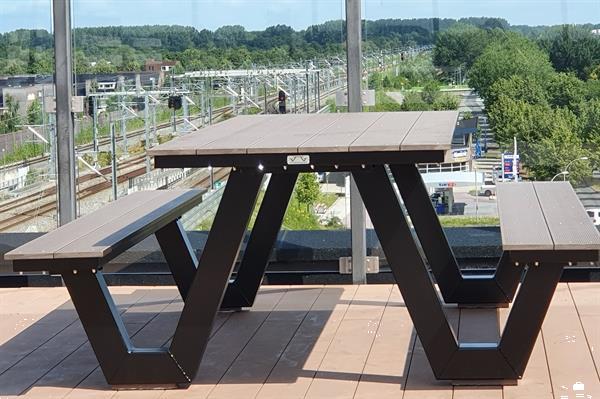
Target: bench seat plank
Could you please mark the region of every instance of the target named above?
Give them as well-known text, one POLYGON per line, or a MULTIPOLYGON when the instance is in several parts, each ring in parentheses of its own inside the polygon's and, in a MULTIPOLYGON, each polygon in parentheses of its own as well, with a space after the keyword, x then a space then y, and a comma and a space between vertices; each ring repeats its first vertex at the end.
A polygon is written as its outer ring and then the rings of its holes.
POLYGON ((118 218, 130 211, 132 207, 138 206, 147 201, 160 196, 160 191, 142 193, 140 192, 122 198, 118 202, 112 203, 99 209, 93 213, 82 217, 71 223, 66 224, 53 232, 46 234, 15 249, 5 254, 5 260, 34 259, 52 259, 56 251, 80 237, 91 232, 95 225, 94 220, 102 220, 106 223, 118 218))
POLYGON ((154 232, 158 228, 174 220, 183 213, 199 203, 203 192, 199 190, 159 190, 134 193, 108 205, 91 214, 76 220, 20 247, 6 254, 4 259, 11 260, 26 260, 80 258, 103 258, 121 248, 125 250, 154 232))
POLYGON ((500 219, 502 244, 504 251, 519 250, 554 250, 554 245, 545 218, 540 206, 533 184, 528 182, 520 183, 502 183, 497 186, 498 211, 500 219))
POLYGON ((546 220, 547 225, 553 240, 555 250, 600 250, 600 234, 591 221, 584 208, 581 202, 572 188, 569 182, 534 182, 533 185, 546 220))
POLYGON ((302 121, 302 115, 259 115, 260 123, 250 126, 246 129, 230 134, 223 134, 220 138, 198 148, 197 155, 213 155, 236 154, 246 154, 249 147, 263 139, 285 132, 295 123, 302 121))

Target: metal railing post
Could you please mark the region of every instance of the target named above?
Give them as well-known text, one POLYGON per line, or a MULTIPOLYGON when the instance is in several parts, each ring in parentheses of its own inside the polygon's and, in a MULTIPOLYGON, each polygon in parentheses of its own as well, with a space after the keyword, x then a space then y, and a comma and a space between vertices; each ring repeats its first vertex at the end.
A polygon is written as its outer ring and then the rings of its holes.
POLYGON ((71 29, 71 0, 53 0, 53 11, 55 58, 55 79, 56 111, 56 129, 57 139, 56 143, 57 167, 58 221, 61 226, 76 218, 75 156, 73 122, 71 111, 72 107, 72 86, 71 29))
MULTIPOLYGON (((361 43, 362 39, 361 0, 346 0, 347 57, 348 107, 348 112, 362 112, 362 97, 361 93, 362 73, 361 69, 362 57, 361 43)), ((365 224, 366 214, 363 202, 353 177, 351 176, 350 196, 351 214, 352 260, 352 268, 353 284, 363 284, 367 283, 366 274, 366 228, 365 224)))

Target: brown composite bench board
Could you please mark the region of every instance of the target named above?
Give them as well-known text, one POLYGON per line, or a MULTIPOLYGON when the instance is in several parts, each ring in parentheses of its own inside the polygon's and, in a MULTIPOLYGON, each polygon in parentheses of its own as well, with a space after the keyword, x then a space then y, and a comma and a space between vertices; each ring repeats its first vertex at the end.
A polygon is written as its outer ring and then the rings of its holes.
POLYGON ((418 120, 424 113, 416 111, 414 112, 404 112, 386 113, 370 127, 369 134, 363 134, 351 144, 349 150, 355 152, 379 150, 384 151, 399 151, 402 142, 418 120))
POLYGON ((180 137, 149 151, 149 156, 170 156, 195 155, 199 156, 267 154, 307 154, 324 153, 426 151, 447 151, 451 149, 452 139, 459 113, 455 111, 417 111, 419 112, 365 113, 345 113, 316 115, 306 114, 239 116, 190 134, 180 137))
POLYGON ((424 111, 422 115, 411 129, 401 144, 401 151, 431 150, 450 150, 454 131, 457 124, 458 115, 457 111, 424 111))
POLYGON ((596 250, 600 249, 600 236, 597 229, 593 225, 582 204, 568 182, 559 182, 555 183, 545 182, 535 182, 534 187, 540 204, 545 216, 549 231, 553 238, 555 250, 596 250))
POLYGON ((383 113, 348 113, 344 115, 333 124, 329 126, 310 139, 299 146, 298 153, 348 152, 352 143, 368 131, 377 121, 383 117, 383 113))
POLYGON ((111 203, 95 212, 78 219, 20 247, 6 254, 4 259, 11 260, 35 260, 89 258, 96 258, 101 259, 131 247, 170 222, 175 220, 200 202, 204 191, 198 190, 158 190, 152 191, 137 192, 111 203))
POLYGON ((503 183, 498 185, 497 189, 498 205, 503 249, 509 251, 600 251, 600 234, 590 220, 569 182, 521 182, 519 183, 503 183))
POLYGON ((188 134, 177 138, 152 149, 148 151, 150 155, 154 156, 165 155, 170 155, 174 153, 178 155, 196 155, 197 149, 207 145, 221 138, 241 133, 255 126, 269 122, 269 117, 262 115, 256 115, 254 116, 238 116, 202 129, 200 132, 188 134))
POLYGON ((312 114, 313 118, 309 119, 302 118, 294 123, 294 124, 284 131, 278 131, 268 135, 258 140, 248 147, 248 154, 264 153, 267 148, 272 153, 294 153, 298 151, 298 147, 334 124, 341 118, 341 114, 312 114))
POLYGON ((497 197, 498 211, 500 220, 502 245, 504 250, 554 250, 554 245, 544 215, 539 203, 533 184, 526 182, 520 183, 511 183, 497 184, 497 197))

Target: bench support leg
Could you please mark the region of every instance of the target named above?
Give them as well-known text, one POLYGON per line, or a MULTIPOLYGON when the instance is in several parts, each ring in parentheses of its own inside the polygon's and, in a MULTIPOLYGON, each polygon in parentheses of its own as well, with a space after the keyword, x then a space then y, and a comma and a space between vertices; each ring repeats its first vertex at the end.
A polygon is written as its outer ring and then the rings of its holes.
POLYGON ((134 347, 131 341, 118 311, 107 288, 106 283, 101 272, 96 272, 88 268, 83 268, 75 272, 63 273, 62 276, 86 333, 108 383, 112 385, 132 385, 155 384, 166 386, 188 385, 189 382, 167 350, 162 348, 143 350, 134 347))
MULTIPOLYGON (((518 379, 522 376, 560 276, 563 265, 555 264, 529 267, 515 301, 500 342, 459 344, 453 331, 448 322, 423 258, 413 237, 405 214, 383 166, 352 172, 389 264, 436 378, 451 380, 493 380, 499 383, 518 379)), ((427 256, 432 248, 423 246, 427 256)), ((504 256, 504 262, 509 263, 504 256)))
POLYGON ((198 267, 198 261, 192 246, 189 242, 188 237, 180 221, 176 220, 156 232, 155 234, 167 263, 183 300, 187 298, 188 293, 198 267))
POLYGON ((221 307, 222 309, 233 308, 252 307, 269 261, 270 256, 274 246, 297 179, 298 174, 290 173, 273 173, 271 177, 246 247, 235 280, 229 284, 221 307))
POLYGON ((514 296, 522 273, 521 269, 511 266, 507 256, 502 257, 493 276, 464 277, 461 273, 458 264, 440 223, 418 169, 415 165, 391 165, 390 168, 416 232, 427 258, 431 271, 435 278, 445 302, 472 305, 482 304, 495 305, 508 304, 514 296))
POLYGON ((63 278, 82 323, 108 383, 112 385, 138 386, 147 385, 166 387, 190 385, 197 371, 211 332, 213 322, 222 300, 259 191, 263 175, 254 171, 238 170, 231 173, 204 250, 198 263, 179 221, 164 227, 156 234, 184 300, 185 304, 170 348, 137 348, 132 344, 119 314, 107 288, 102 273, 87 267, 63 273, 63 278))

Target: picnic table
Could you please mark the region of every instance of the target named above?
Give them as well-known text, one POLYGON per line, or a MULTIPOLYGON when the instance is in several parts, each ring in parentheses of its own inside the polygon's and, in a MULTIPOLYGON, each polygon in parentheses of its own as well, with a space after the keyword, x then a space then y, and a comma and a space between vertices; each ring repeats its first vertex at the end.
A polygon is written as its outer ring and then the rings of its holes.
POLYGON ((92 235, 75 244, 64 245, 61 229, 8 254, 16 270, 49 270, 62 274, 109 384, 117 385, 189 385, 198 371, 216 313, 223 308, 241 308, 253 305, 299 172, 350 172, 354 178, 433 371, 437 378, 462 382, 496 384, 515 381, 522 376, 563 267, 571 262, 597 261, 600 250, 600 238, 568 183, 517 183, 500 185, 498 195, 504 253, 493 276, 463 277, 415 164, 447 161, 459 113, 452 111, 424 112, 240 116, 160 145, 150 151, 158 168, 231 167, 231 171, 201 258, 197 259, 176 217, 198 202, 198 192, 175 193, 154 202, 150 210, 141 207, 135 215, 108 224, 90 219, 92 235), (168 348, 136 348, 131 345, 101 277, 101 266, 106 260, 152 233, 157 235, 185 303, 175 334, 168 348), (500 342, 459 343, 443 311, 446 304, 465 306, 505 306, 515 300, 500 342), (271 175, 234 280, 230 278, 266 173, 271 175), (404 206, 393 187, 395 182, 404 206))

